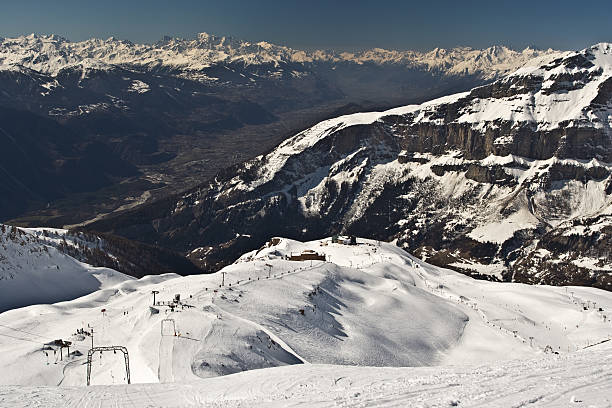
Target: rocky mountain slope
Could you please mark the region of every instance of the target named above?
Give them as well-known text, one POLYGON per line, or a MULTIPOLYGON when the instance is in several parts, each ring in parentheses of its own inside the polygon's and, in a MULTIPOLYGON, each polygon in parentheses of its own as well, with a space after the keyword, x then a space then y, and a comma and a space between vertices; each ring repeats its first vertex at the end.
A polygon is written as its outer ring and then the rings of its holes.
POLYGON ((612 45, 603 43, 581 51, 550 56, 536 65, 529 65, 485 86, 425 103, 379 112, 353 114, 325 121, 284 141, 274 150, 217 175, 212 181, 184 194, 90 225, 94 229, 112 232, 178 249, 206 268, 214 269, 235 259, 243 251, 261 246, 273 234, 308 239, 341 232, 392 240, 430 262, 485 278, 537 283, 592 285, 611 289, 612 177, 612 45))
MULTIPOLYGON (((78 135, 81 146, 94 145, 138 171, 115 178, 111 184, 92 183, 86 191, 62 190, 61 194, 37 200, 24 192, 18 199, 27 205, 0 212, 0 221, 23 215, 29 209, 28 218, 19 220, 22 224, 63 226, 77 223, 117 209, 132 206, 190 188, 224 168, 265 152, 285 138, 319 121, 339 114, 421 101, 443 94, 469 89, 516 68, 532 58, 540 58, 555 52, 528 49, 520 52, 503 47, 493 47, 483 50, 463 48, 427 52, 372 50, 354 54, 323 51, 306 52, 261 42, 254 43, 200 33, 197 38, 188 40, 167 38, 155 44, 137 44, 114 39, 74 42, 55 36, 30 36, 0 39, 0 105, 17 111, 26 111, 60 123, 69 133, 78 135)), ((20 127, 24 114, 20 113, 3 125, 20 127)), ((0 158, 0 165, 8 167, 9 163, 0 158)), ((54 160, 51 154, 40 162, 54 160)), ((32 171, 44 172, 34 166, 32 171)))

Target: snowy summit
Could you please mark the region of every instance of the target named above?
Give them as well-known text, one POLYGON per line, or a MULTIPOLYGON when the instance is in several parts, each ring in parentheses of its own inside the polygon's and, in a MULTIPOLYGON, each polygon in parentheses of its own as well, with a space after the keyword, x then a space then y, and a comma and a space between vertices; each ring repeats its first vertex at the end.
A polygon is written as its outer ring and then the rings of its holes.
POLYGON ((111 37, 105 40, 95 39, 79 42, 73 42, 55 35, 31 35, 14 38, 5 38, 0 41, 0 70, 17 70, 26 69, 55 76, 64 69, 74 68, 86 70, 93 69, 109 69, 113 66, 167 67, 188 71, 198 71, 216 64, 238 62, 247 65, 269 64, 275 67, 281 63, 314 64, 318 63, 393 64, 442 72, 448 75, 480 75, 491 78, 513 71, 533 58, 556 53, 551 49, 542 51, 527 48, 522 51, 516 51, 503 46, 495 46, 481 50, 464 47, 449 49, 435 49, 429 52, 395 51, 377 48, 356 53, 317 50, 308 52, 263 42, 248 42, 229 37, 201 33, 194 39, 186 39, 165 37, 162 41, 152 44, 137 44, 111 37))

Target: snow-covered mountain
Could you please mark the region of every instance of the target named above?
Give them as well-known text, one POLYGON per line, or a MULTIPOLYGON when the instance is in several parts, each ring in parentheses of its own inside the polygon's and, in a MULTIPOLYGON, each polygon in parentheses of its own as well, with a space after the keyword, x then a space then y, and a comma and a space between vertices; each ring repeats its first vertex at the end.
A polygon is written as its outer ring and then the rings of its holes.
POLYGON ((51 305, 37 305, 0 313, 0 365, 13 375, 0 377, 0 404, 11 407, 24 397, 53 407, 89 392, 96 404, 121 404, 185 406, 208 404, 266 405, 275 399, 279 407, 298 402, 309 405, 317 391, 316 403, 325 406, 342 401, 350 405, 389 401, 402 405, 427 397, 431 406, 494 404, 515 405, 536 391, 541 398, 575 398, 593 403, 603 401, 609 378, 601 378, 601 370, 609 366, 609 342, 612 323, 606 316, 612 307, 612 294, 595 288, 535 286, 479 281, 421 261, 392 244, 358 238, 354 246, 326 239, 303 243, 277 237, 259 249, 242 255, 235 263, 214 274, 185 277, 165 275, 126 281, 74 300, 51 305), (87 372, 84 353, 90 348, 92 328, 95 346, 122 345, 128 349, 132 387, 101 387, 126 383, 123 354, 95 354, 91 374, 92 387, 83 390, 87 372), (54 338, 72 342, 70 356, 60 357, 54 338), (292 255, 316 253, 327 260, 298 261, 286 259, 292 255), (56 387, 39 387, 61 384, 66 400, 58 401, 56 387), (178 396, 184 386, 189 389, 185 396, 178 396), (528 367, 533 375, 523 376, 528 367), (151 291, 157 291, 154 305, 151 291), (550 378, 553 369, 560 372, 550 378))
POLYGON ((183 257, 160 248, 151 247, 116 237, 48 228, 21 228, 0 223, 0 312, 14 308, 41 303, 52 303, 75 298, 118 283, 147 275, 163 274, 172 271, 182 274, 199 273, 198 269, 183 257))
MULTIPOLYGON (((16 70, 27 69, 57 77, 63 69, 79 68, 85 75, 88 70, 104 70, 116 66, 140 66, 155 68, 179 69, 186 72, 196 72, 220 63, 226 64, 239 62, 245 65, 271 65, 275 67, 292 63, 303 64, 333 63, 376 64, 397 64, 412 68, 422 68, 441 72, 447 75, 481 75, 486 78, 492 78, 516 69, 532 59, 554 53, 554 50, 538 50, 527 48, 522 51, 515 51, 503 46, 495 46, 480 50, 464 47, 449 49, 437 48, 428 52, 386 50, 377 48, 355 53, 320 50, 310 51, 297 50, 264 42, 250 42, 222 36, 201 33, 194 39, 166 38, 154 44, 137 44, 112 37, 106 40, 95 39, 79 42, 72 42, 55 35, 32 35, 1 39, 0 44, 0 70, 16 70)), ((216 77, 201 75, 202 80, 217 81, 216 77)), ((290 75, 299 76, 304 74, 294 70, 290 75)))
POLYGON ((73 240, 68 245, 64 234, 51 230, 25 230, 0 224, 0 312, 33 304, 53 303, 76 298, 134 278, 108 268, 95 268, 68 255, 60 249, 69 245, 78 246, 73 240))
POLYGON ((53 149, 42 149, 42 157, 25 166, 15 165, 8 157, 0 158, 0 164, 10 175, 11 185, 5 189, 10 199, 0 205, 0 221, 22 217, 33 226, 44 224, 58 227, 77 224, 102 214, 189 189, 228 166, 268 151, 284 138, 326 118, 359 111, 424 101, 440 95, 466 90, 490 81, 526 63, 558 52, 527 49, 519 52, 499 46, 481 50, 462 48, 426 52, 371 50, 355 53, 324 51, 306 52, 263 42, 255 43, 202 33, 194 39, 166 38, 154 44, 136 44, 111 38, 72 42, 54 35, 44 36, 33 35, 0 39, 0 112, 6 132, 0 132, 0 146, 20 144, 24 128, 33 127, 32 121, 41 122, 37 128, 44 136, 60 126, 65 133, 78 136, 79 141, 67 145, 78 150, 70 160, 57 159, 53 149), (103 177, 95 183, 87 183, 89 176, 75 181, 78 188, 60 188, 50 191, 27 175, 44 174, 72 163, 88 168, 91 155, 112 157, 114 165, 104 162, 91 166, 129 170, 103 177), (26 172, 13 170, 26 166, 26 172))
POLYGON ((284 141, 270 152, 219 174, 213 181, 167 202, 93 224, 91 228, 118 232, 131 237, 144 236, 139 231, 155 232, 147 238, 188 253, 191 258, 212 269, 277 235, 309 239, 341 232, 395 240, 403 247, 436 264, 488 278, 537 283, 569 283, 611 288, 612 180, 612 45, 603 43, 580 51, 553 55, 516 71, 488 85, 425 103, 379 112, 353 114, 324 121, 284 141), (150 228, 142 222, 144 214, 152 214, 150 228))

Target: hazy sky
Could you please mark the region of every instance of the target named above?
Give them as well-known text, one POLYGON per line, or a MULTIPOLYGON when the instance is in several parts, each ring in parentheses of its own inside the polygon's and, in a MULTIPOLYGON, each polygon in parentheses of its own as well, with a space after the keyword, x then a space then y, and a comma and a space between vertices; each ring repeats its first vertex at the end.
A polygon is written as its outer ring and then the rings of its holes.
POLYGON ((541 48, 578 49, 601 41, 612 42, 612 1, 592 1, 484 0, 425 0, 417 1, 385 0, 364 1, 358 0, 253 0, 247 1, 225 0, 78 0, 2 0, 0 4, 0 36, 8 37, 31 33, 48 34, 55 33, 74 41, 95 37, 104 38, 112 36, 137 42, 155 42, 164 35, 191 37, 202 31, 256 41, 262 40, 298 48, 314 48, 357 49, 375 47, 399 49, 426 49, 464 45, 479 47, 502 44, 518 48, 533 45, 541 48))

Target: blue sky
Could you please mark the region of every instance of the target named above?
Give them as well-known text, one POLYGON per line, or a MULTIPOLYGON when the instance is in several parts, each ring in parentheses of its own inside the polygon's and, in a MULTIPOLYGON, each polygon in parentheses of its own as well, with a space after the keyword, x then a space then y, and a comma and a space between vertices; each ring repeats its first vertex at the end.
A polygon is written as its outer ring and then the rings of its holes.
POLYGON ((104 38, 112 36, 137 42, 155 42, 165 35, 191 37, 202 31, 256 41, 262 40, 299 48, 330 48, 351 50, 374 47, 427 50, 436 47, 451 47, 461 45, 480 47, 502 44, 521 49, 530 44, 541 48, 578 49, 601 41, 612 42, 612 1, 539 1, 425 0, 421 1, 379 0, 375 1, 347 0, 255 0, 247 1, 225 0, 147 0, 54 0, 3 0, 0 4, 0 36, 9 37, 33 32, 43 34, 55 33, 76 41, 93 37, 104 38))

